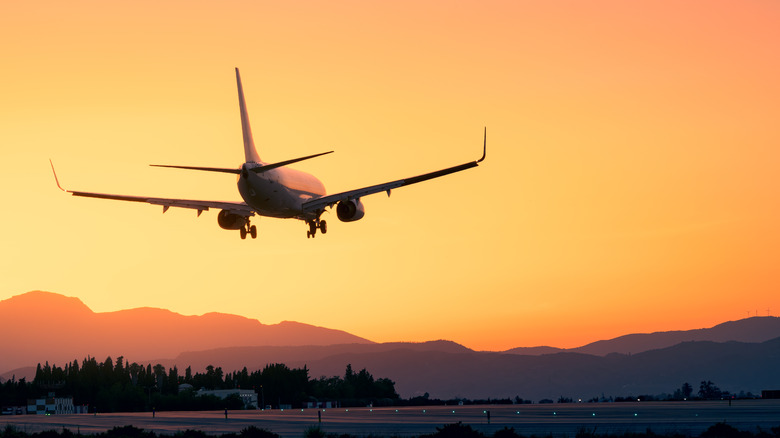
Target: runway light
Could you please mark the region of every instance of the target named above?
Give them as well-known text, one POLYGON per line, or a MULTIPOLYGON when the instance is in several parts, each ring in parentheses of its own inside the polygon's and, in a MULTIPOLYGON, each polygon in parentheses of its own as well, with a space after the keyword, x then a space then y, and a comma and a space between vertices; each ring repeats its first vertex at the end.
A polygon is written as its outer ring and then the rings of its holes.
POLYGON ((516 414, 520 414, 519 410, 518 412, 517 410, 516 414))
POLYGON ((553 412, 553 415, 557 415, 557 412, 553 412))
POLYGON ((452 412, 454 415, 455 411, 455 410, 453 410, 452 412))
POLYGON ((637 417, 637 413, 634 413, 634 416, 637 417))
POLYGON ((595 416, 597 414, 593 413, 592 412, 592 416, 595 416))
POLYGON ((425 409, 421 412, 426 413, 426 410, 425 409))
POLYGON ((398 413, 398 409, 396 409, 395 412, 398 413))

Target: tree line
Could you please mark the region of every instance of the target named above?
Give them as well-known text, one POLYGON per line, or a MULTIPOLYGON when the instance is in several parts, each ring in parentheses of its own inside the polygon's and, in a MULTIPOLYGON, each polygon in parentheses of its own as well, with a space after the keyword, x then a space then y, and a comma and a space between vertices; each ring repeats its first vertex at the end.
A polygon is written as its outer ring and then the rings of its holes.
MULTIPOLYGON (((365 368, 356 372, 347 364, 344 376, 310 378, 307 367, 292 369, 281 363, 267 364, 262 370, 250 371, 245 367, 240 371, 225 373, 221 367, 207 366, 204 371, 194 373, 189 366, 182 372, 176 367, 166 368, 160 364, 127 363, 122 355, 115 360, 109 357, 101 363, 92 357, 85 358, 80 364, 75 360, 63 367, 38 364, 33 381, 11 379, 0 385, 0 407, 26 405, 29 399, 42 398, 52 391, 58 396, 71 396, 75 405, 88 405, 91 412, 131 412, 155 410, 210 410, 243 408, 243 400, 237 395, 222 399, 215 396, 199 395, 192 390, 179 391, 180 384, 188 384, 194 389, 252 389, 257 393, 260 406, 282 406, 303 407, 306 402, 335 402, 344 407, 374 405, 414 406, 468 404, 514 404, 535 403, 518 397, 478 400, 459 398, 444 400, 432 398, 427 394, 402 400, 395 390, 395 382, 386 378, 375 379, 365 368)), ((717 387, 712 381, 705 380, 700 383, 698 392, 687 382, 670 394, 611 397, 600 396, 576 401, 594 402, 691 400, 733 398, 756 398, 752 393, 731 394, 717 387)), ((576 400, 561 395, 557 403, 571 403, 576 400)), ((536 403, 555 403, 553 399, 543 399, 536 403)))
POLYGON ((71 396, 75 405, 89 405, 90 411, 109 412, 127 412, 155 410, 191 410, 240 409, 244 405, 238 396, 221 399, 214 396, 198 395, 192 390, 179 391, 180 385, 186 384, 195 389, 254 389, 261 404, 274 406, 287 405, 300 408, 305 402, 334 401, 343 406, 390 405, 399 398, 392 380, 385 378, 376 379, 365 369, 356 372, 347 364, 344 376, 310 378, 307 367, 292 369, 281 363, 267 364, 262 370, 250 371, 245 367, 240 371, 224 372, 221 367, 207 366, 204 372, 194 372, 188 366, 182 373, 176 366, 167 369, 161 365, 126 363, 122 355, 113 360, 110 356, 100 363, 93 357, 84 358, 80 365, 76 360, 61 367, 47 363, 37 365, 35 376, 32 382, 13 378, 0 385, 0 406, 25 406, 28 399, 41 398, 52 392, 57 396, 71 396))

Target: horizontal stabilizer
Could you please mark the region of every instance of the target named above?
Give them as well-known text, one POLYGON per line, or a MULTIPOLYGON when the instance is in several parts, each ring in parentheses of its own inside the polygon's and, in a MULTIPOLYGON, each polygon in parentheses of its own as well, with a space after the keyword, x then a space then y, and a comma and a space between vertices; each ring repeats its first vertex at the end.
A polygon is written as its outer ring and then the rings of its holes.
POLYGON ((203 167, 182 166, 172 165, 149 165, 152 167, 174 168, 181 169, 194 170, 216 172, 234 174, 240 174, 240 169, 223 168, 203 167))
POLYGON ((256 173, 261 173, 266 171, 298 162, 325 155, 335 152, 333 151, 326 152, 299 158, 289 160, 277 163, 264 165, 259 167, 252 168, 251 170, 256 173))
MULTIPOLYGON (((313 158, 332 153, 335 151, 326 152, 280 162, 271 164, 267 164, 251 168, 252 171, 256 173, 262 173, 266 171, 313 158)), ((170 165, 149 165, 155 167, 171 168, 204 171, 225 173, 234 174, 241 174, 241 169, 205 167, 170 165)))

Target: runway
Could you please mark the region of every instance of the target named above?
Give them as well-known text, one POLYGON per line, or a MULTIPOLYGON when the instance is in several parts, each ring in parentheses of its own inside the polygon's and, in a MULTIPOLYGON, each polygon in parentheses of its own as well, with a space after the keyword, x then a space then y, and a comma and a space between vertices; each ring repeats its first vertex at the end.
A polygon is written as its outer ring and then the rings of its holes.
POLYGON ((490 436, 497 430, 510 426, 523 435, 571 437, 584 428, 597 434, 652 431, 659 434, 676 432, 687 435, 697 435, 712 425, 723 421, 741 430, 756 431, 757 426, 765 430, 780 426, 780 400, 746 400, 729 403, 725 401, 703 402, 647 402, 459 406, 391 408, 343 408, 322 410, 319 424, 317 409, 304 409, 249 411, 229 411, 226 420, 224 411, 172 412, 157 412, 153 419, 151 412, 141 413, 87 414, 55 416, 0 416, 0 426, 13 425, 26 432, 68 429, 74 432, 87 433, 101 432, 117 426, 131 425, 161 434, 170 434, 188 429, 200 430, 210 434, 237 432, 249 426, 254 426, 272 431, 286 438, 301 438, 308 427, 319 425, 328 433, 346 433, 358 436, 374 435, 407 437, 436 432, 436 427, 460 421, 490 436))

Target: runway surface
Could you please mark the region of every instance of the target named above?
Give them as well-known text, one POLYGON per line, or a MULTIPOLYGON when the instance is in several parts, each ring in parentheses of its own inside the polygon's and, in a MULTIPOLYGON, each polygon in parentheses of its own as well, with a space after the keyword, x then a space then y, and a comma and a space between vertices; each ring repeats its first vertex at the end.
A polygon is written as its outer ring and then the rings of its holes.
POLYGON ((188 429, 200 430, 210 434, 237 432, 249 426, 254 426, 272 431, 286 438, 301 438, 308 427, 319 425, 328 433, 346 433, 358 436, 374 435, 407 437, 436 432, 436 427, 461 421, 490 436, 497 430, 510 426, 523 435, 571 437, 584 428, 598 434, 652 431, 659 434, 675 432, 687 435, 697 435, 715 423, 725 422, 741 430, 757 431, 757 426, 765 430, 780 426, 780 400, 733 401, 731 407, 727 401, 705 402, 648 402, 459 406, 392 408, 352 408, 324 409, 321 414, 322 422, 318 424, 318 409, 267 410, 263 411, 229 411, 227 420, 223 411, 175 412, 157 412, 153 419, 151 412, 141 413, 89 414, 53 416, 0 416, 0 426, 13 425, 25 432, 68 429, 74 432, 87 433, 101 432, 117 426, 131 425, 161 434, 170 434, 188 429))

